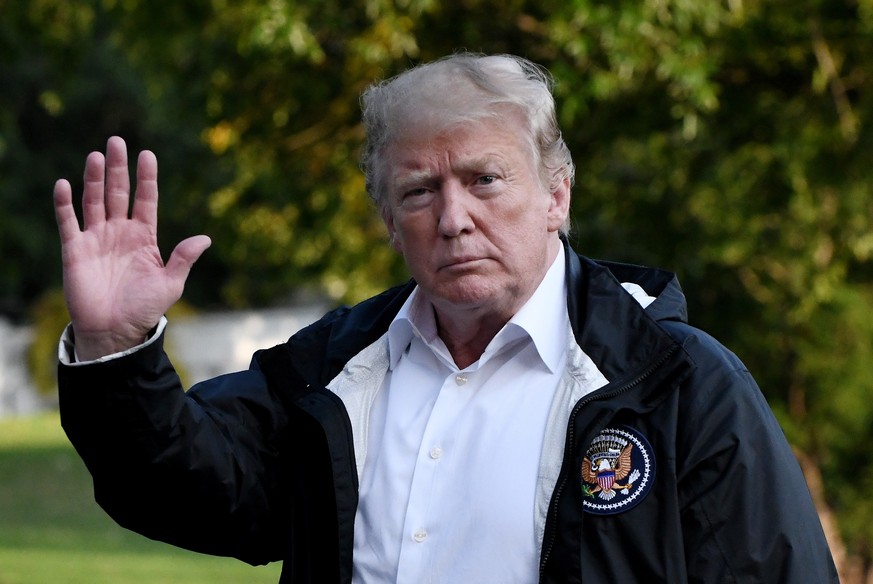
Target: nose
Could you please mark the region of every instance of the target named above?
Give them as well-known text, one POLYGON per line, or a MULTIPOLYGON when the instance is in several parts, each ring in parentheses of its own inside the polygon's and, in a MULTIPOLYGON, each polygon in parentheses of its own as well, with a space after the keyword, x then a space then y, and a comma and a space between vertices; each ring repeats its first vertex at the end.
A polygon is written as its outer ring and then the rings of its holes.
POLYGON ((476 199, 459 184, 445 184, 441 190, 441 204, 439 209, 438 224, 439 233, 445 237, 457 237, 463 234, 472 232, 475 228, 475 224, 472 213, 472 204, 476 199))

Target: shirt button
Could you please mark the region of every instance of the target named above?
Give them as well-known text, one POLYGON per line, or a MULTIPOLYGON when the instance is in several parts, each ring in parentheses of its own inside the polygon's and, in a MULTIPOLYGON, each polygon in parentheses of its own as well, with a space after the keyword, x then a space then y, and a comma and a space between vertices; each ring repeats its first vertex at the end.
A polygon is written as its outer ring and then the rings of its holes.
POLYGON ((431 449, 429 453, 431 459, 437 460, 438 459, 442 457, 443 451, 441 447, 437 446, 431 449))
POLYGON ((412 537, 415 542, 420 543, 424 542, 428 535, 424 529, 420 529, 414 533, 412 537))
POLYGON ((456 375, 455 380, 456 384, 460 386, 465 384, 468 380, 468 378, 466 374, 460 374, 456 375))

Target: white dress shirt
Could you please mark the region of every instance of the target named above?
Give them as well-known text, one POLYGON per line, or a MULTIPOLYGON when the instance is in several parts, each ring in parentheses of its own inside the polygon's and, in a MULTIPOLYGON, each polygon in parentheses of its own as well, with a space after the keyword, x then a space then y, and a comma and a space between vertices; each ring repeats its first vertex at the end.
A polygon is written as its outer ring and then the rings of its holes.
POLYGON ((566 363, 569 323, 566 306, 564 254, 562 249, 533 296, 494 338, 478 361, 462 370, 457 367, 437 333, 432 305, 416 289, 398 314, 388 330, 389 371, 370 413, 367 454, 360 485, 360 501, 355 524, 354 583, 473 583, 527 584, 538 580, 539 552, 535 527, 537 477, 549 409, 566 363))

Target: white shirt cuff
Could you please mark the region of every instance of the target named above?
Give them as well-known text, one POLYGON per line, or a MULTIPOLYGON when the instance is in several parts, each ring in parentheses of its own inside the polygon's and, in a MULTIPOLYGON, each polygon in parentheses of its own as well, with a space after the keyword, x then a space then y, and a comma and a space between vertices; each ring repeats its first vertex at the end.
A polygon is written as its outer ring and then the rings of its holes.
POLYGON ((61 337, 58 348, 58 358, 61 363, 68 366, 81 366, 105 362, 120 358, 138 351, 152 344, 163 332, 168 322, 166 317, 162 316, 153 334, 143 343, 129 349, 109 355, 103 356, 96 359, 85 361, 80 361, 75 352, 75 347, 71 324, 66 327, 61 337))

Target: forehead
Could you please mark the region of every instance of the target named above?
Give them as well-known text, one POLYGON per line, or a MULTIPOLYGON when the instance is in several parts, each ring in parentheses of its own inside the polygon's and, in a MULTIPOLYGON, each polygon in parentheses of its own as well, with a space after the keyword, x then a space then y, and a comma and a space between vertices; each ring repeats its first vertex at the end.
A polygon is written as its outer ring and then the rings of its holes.
POLYGON ((383 158, 385 176, 389 179, 397 176, 449 165, 455 168, 476 168, 483 165, 503 163, 517 165, 524 162, 533 165, 534 151, 525 128, 504 118, 486 118, 479 120, 462 122, 440 129, 417 125, 411 126, 386 147, 383 158))

